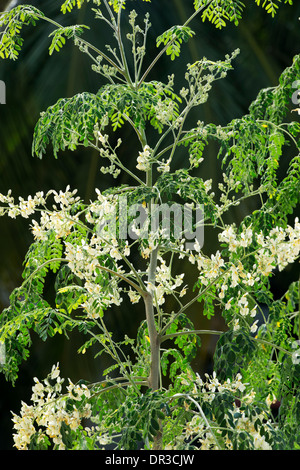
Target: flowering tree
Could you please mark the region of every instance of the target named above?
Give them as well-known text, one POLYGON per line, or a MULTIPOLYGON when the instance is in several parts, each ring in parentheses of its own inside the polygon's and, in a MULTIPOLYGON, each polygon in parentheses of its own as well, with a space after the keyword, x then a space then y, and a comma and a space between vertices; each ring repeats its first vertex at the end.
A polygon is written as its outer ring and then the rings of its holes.
MULTIPOLYGON (((34 131, 33 153, 41 158, 51 144, 55 158, 62 150, 89 147, 99 152, 102 172, 117 177, 121 171, 127 174, 131 184, 112 187, 104 191, 95 187, 95 199, 86 205, 69 186, 63 191, 40 192, 26 199, 0 194, 1 216, 32 218, 31 228, 34 239, 26 255, 22 285, 12 292, 9 306, 0 315, 0 335, 2 351, 2 370, 8 380, 17 381, 19 364, 29 356, 32 329, 43 339, 78 328, 87 338, 78 353, 97 346, 97 355, 107 354, 114 364, 103 372, 103 380, 93 384, 82 382, 65 386, 57 363, 43 382, 34 377, 31 405, 22 404, 20 415, 13 415, 15 446, 19 449, 105 449, 106 444, 121 449, 292 449, 300 446, 300 412, 298 342, 300 338, 300 281, 295 279, 282 299, 274 300, 270 287, 270 277, 298 260, 300 247, 300 222, 292 216, 299 205, 300 184, 299 123, 287 119, 300 68, 300 56, 296 56, 280 77, 278 86, 261 91, 246 115, 223 126, 198 121, 192 128, 186 124, 191 111, 206 102, 215 81, 226 77, 239 50, 216 62, 204 58, 186 67, 186 86, 176 91, 176 77, 170 75, 167 82, 147 81, 149 73, 164 53, 174 60, 180 55, 182 44, 196 35, 189 25, 196 15, 222 29, 229 20, 238 24, 244 8, 243 2, 230 0, 194 0, 194 14, 182 26, 173 26, 157 38, 158 54, 151 64, 144 68, 147 34, 151 26, 149 14, 141 21, 134 10, 128 12, 130 59, 124 44, 122 17, 127 13, 125 0, 92 0, 96 17, 110 26, 115 46, 110 44, 104 52, 84 39, 85 25, 61 26, 31 5, 21 5, 2 15, 0 53, 1 58, 16 59, 23 42, 20 32, 23 26, 45 20, 56 27, 51 34, 50 54, 61 49, 68 39, 91 59, 93 70, 108 81, 96 94, 85 92, 59 101, 42 113, 34 131), (122 300, 126 297, 146 312, 136 337, 117 342, 107 326, 109 308, 116 304, 122 311, 122 300), (214 358, 214 373, 201 378, 191 366, 204 334, 219 335, 214 358), (204 180, 199 175, 206 148, 213 139, 218 145, 218 157, 224 167, 217 195, 212 190, 213 180, 204 180), (189 310, 198 301, 201 305, 201 313, 211 319, 217 309, 221 311, 227 326, 226 331, 196 330, 189 317, 189 310), (130 151, 130 158, 136 160, 136 171, 132 171, 118 154, 127 143, 112 138, 121 126, 130 126, 136 135, 137 148, 130 151), (240 223, 227 223, 231 210, 250 198, 254 198, 256 210, 248 212, 240 223), (184 273, 176 271, 176 259, 188 261, 198 272, 195 286, 186 285, 184 273), (212 227, 218 236, 219 248, 213 253, 206 253, 203 237, 206 227, 212 227), (55 306, 44 299, 44 284, 49 271, 55 274, 55 306), (289 144, 292 152, 284 177, 278 177, 280 159, 289 144), (270 405, 275 400, 281 401, 279 418, 271 414, 270 405), (176 167, 174 157, 179 150, 186 156, 180 168, 176 167), (177 307, 171 312, 165 307, 169 296, 177 307), (156 132, 156 139, 149 141, 149 129, 156 132), (124 352, 126 347, 132 350, 132 359, 124 352), (163 386, 163 376, 168 378, 168 388, 163 386)), ((66 0, 61 7, 63 14, 81 6, 82 1, 66 0)), ((279 2, 257 0, 274 17, 279 2)))

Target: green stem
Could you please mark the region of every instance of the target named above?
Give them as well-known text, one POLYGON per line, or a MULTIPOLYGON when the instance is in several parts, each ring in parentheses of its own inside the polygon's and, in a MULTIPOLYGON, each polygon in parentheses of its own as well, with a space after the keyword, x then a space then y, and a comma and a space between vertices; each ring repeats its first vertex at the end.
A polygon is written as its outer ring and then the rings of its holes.
POLYGON ((300 277, 299 275, 298 288, 298 305, 299 309, 298 310, 298 338, 300 341, 300 277))
POLYGON ((215 283, 220 279, 226 274, 228 270, 227 270, 223 272, 220 275, 210 283, 200 292, 197 295, 181 308, 165 326, 161 331, 160 333, 160 337, 164 337, 164 334, 173 323, 181 314, 182 313, 192 305, 210 289, 214 283, 215 283))
POLYGON ((159 338, 156 327, 155 321, 154 310, 153 297, 152 286, 154 289, 155 279, 155 273, 157 264, 157 260, 158 248, 156 248, 151 254, 148 275, 148 279, 149 285, 148 292, 144 293, 143 296, 145 305, 146 317, 150 342, 151 356, 151 361, 149 379, 148 378, 149 387, 153 390, 157 390, 159 386, 160 343, 159 338))
MULTIPOLYGON (((129 383, 130 384, 134 387, 138 394, 140 392, 139 391, 135 382, 132 377, 130 372, 127 371, 115 347, 115 343, 112 339, 111 335, 108 331, 106 327, 105 323, 102 318, 100 318, 101 326, 96 320, 96 322, 101 330, 101 327, 104 333, 104 334, 108 341, 110 346, 108 348, 100 339, 100 344, 104 347, 117 363, 119 365, 120 369, 123 373, 124 377, 126 377, 129 383)), ((97 338, 97 335, 94 335, 91 331, 90 334, 97 338)))
POLYGON ((214 432, 213 431, 212 427, 208 421, 198 401, 194 400, 189 394, 185 394, 177 393, 179 394, 175 394, 172 398, 177 398, 184 397, 191 401, 196 407, 211 433, 215 441, 216 445, 219 450, 222 450, 222 446, 220 445, 216 436, 214 432))
MULTIPOLYGON (((114 389, 119 388, 130 386, 132 385, 132 382, 131 381, 127 381, 119 384, 116 384, 101 388, 101 390, 96 391, 91 394, 91 397, 95 397, 98 396, 103 393, 114 390, 114 389)), ((134 383, 138 386, 139 385, 147 385, 147 382, 144 380, 139 380, 134 383)), ((139 378, 134 378, 134 380, 141 379, 139 378)), ((103 381, 103 385, 104 384, 108 381, 103 381)), ((96 384, 93 384, 93 388, 95 385, 96 384)), ((96 386, 98 385, 97 383, 96 386)))
MULTIPOLYGON (((155 276, 157 266, 158 246, 150 253, 150 261, 148 269, 148 291, 143 295, 146 313, 146 318, 148 329, 150 342, 151 356, 151 360, 149 380, 149 386, 152 390, 156 390, 159 388, 160 366, 160 343, 155 321, 154 310, 154 298, 155 276)), ((152 187, 152 164, 146 174, 146 183, 147 187, 152 187)), ((143 148, 147 143, 146 136, 144 130, 141 132, 143 148)), ((151 207, 152 203, 148 203, 149 215, 151 214, 151 207)))
MULTIPOLYGON (((164 47, 157 55, 149 66, 144 73, 139 82, 137 86, 137 90, 145 80, 147 76, 158 61, 161 57, 172 44, 176 39, 176 37, 175 37, 167 43, 164 47)), ((206 5, 204 5, 195 11, 188 19, 184 24, 183 26, 187 26, 199 13, 207 7, 212 0, 209 0, 206 5)))
MULTIPOLYGON (((122 75, 124 76, 124 71, 108 56, 89 42, 83 39, 75 34, 74 37, 75 38, 81 43, 86 46, 90 49, 97 53, 97 55, 101 56, 102 57, 111 65, 122 75)), ((54 25, 58 28, 63 28, 63 26, 50 18, 40 15, 37 14, 37 17, 46 21, 54 25)))
MULTIPOLYGON (((171 339, 174 337, 193 334, 199 334, 216 335, 221 336, 224 332, 225 331, 211 330, 189 330, 191 331, 187 331, 177 332, 172 334, 168 334, 160 337, 160 342, 167 341, 165 340, 171 339)), ((280 351, 281 351, 289 356, 293 356, 293 353, 287 350, 282 347, 275 344, 269 341, 259 338, 254 337, 250 337, 251 340, 259 343, 264 344, 280 351)))
POLYGON ((133 88, 133 84, 131 79, 127 60, 121 34, 121 16, 122 8, 120 7, 118 12, 117 25, 117 39, 122 62, 124 68, 124 72, 123 74, 128 84, 133 88))
POLYGON ((223 331, 215 330, 189 330, 191 331, 186 331, 178 332, 170 334, 167 334, 160 337, 160 341, 161 343, 169 339, 171 339, 175 337, 180 336, 192 334, 199 335, 204 334, 211 335, 215 335, 219 336, 223 334, 224 333, 223 331))
POLYGON ((26 278, 22 284, 22 287, 26 285, 27 283, 31 281, 31 280, 34 276, 37 273, 44 267, 53 262, 66 262, 68 261, 64 258, 53 258, 49 260, 48 260, 43 263, 30 274, 28 278, 26 278))
POLYGON ((119 273, 113 270, 103 266, 99 265, 99 269, 107 272, 118 277, 126 282, 139 292, 140 295, 144 295, 145 291, 138 285, 126 277, 119 273))

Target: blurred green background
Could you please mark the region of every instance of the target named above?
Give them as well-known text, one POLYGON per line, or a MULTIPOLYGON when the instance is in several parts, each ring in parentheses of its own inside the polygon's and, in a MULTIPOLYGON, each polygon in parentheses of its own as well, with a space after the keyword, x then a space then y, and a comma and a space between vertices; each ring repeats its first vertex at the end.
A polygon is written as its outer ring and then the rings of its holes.
MULTIPOLYGON (((60 52, 49 56, 48 52, 49 40, 48 35, 53 29, 50 25, 40 22, 36 28, 25 27, 23 36, 26 40, 18 62, 0 60, 0 79, 6 83, 6 105, 0 105, 0 192, 6 194, 9 188, 16 197, 29 195, 41 190, 46 191, 51 188, 59 190, 70 184, 71 188, 77 188, 80 196, 87 201, 94 197, 94 187, 102 188, 126 182, 122 176, 116 181, 100 173, 98 155, 89 150, 62 153, 58 159, 53 158, 50 147, 48 154, 41 160, 31 157, 31 147, 33 130, 40 113, 62 97, 69 97, 81 91, 96 92, 104 82, 102 78, 91 70, 89 59, 69 43, 60 52)), ((256 97, 261 88, 277 85, 279 76, 284 69, 292 63, 293 56, 300 52, 300 3, 296 1, 294 6, 282 6, 276 17, 272 18, 251 0, 245 0, 246 8, 243 19, 238 27, 231 25, 220 31, 198 18, 190 25, 197 35, 195 39, 184 45, 181 57, 173 62, 166 56, 162 58, 149 78, 163 80, 171 73, 175 74, 177 91, 184 85, 184 72, 187 62, 191 63, 205 56, 212 60, 219 60, 238 47, 241 51, 228 77, 214 85, 208 102, 191 115, 191 125, 198 120, 223 124, 246 113, 250 104, 256 97)), ((29 401, 33 375, 42 379, 48 373, 53 363, 60 362, 63 376, 68 376, 74 381, 83 378, 89 380, 98 380, 102 369, 108 364, 93 360, 92 354, 77 356, 76 351, 81 339, 74 333, 69 340, 54 338, 44 344, 33 334, 32 357, 21 366, 19 379, 14 388, 0 376, 0 450, 12 448, 12 430, 10 410, 19 412, 21 400, 29 401)), ((20 283, 24 256, 32 240, 28 228, 31 220, 0 218, 0 311, 8 305, 10 291, 20 283)), ((147 61, 156 54, 155 37, 174 24, 182 24, 193 11, 193 0, 152 0, 152 4, 129 0, 128 9, 135 8, 138 13, 150 12, 152 27, 149 34, 147 61)), ((72 15, 65 16, 60 13, 61 1, 51 0, 29 2, 63 25, 83 23, 93 26, 86 37, 101 49, 106 43, 108 37, 102 23, 95 19, 89 4, 84 4, 80 10, 75 9, 72 15)), ((139 305, 134 308, 123 303, 122 309, 110 312, 109 328, 121 337, 125 333, 132 337, 143 314, 139 305)), ((211 336, 202 337, 202 349, 194 364, 199 373, 212 370, 212 357, 216 339, 211 336)), ((197 173, 204 178, 215 178, 217 184, 220 173, 220 163, 216 158, 216 149, 212 144, 205 152, 205 161, 197 173)), ((197 328, 223 329, 222 317, 217 315, 209 322, 203 318, 197 304, 190 313, 197 328)), ((136 154, 130 154, 136 141, 133 132, 125 128, 120 132, 127 145, 123 157, 134 169, 136 154)), ((279 296, 295 273, 287 271, 273 282, 274 293, 279 296)), ((214 237, 205 235, 205 248, 208 252, 214 250, 214 237)), ((187 278, 193 280, 193 272, 180 264, 177 268, 186 271, 187 278)), ((184 154, 177 153, 178 166, 184 165, 184 154)), ((7 2, 0 0, 0 12, 7 6, 7 2)), ((238 210, 233 217, 241 218, 244 214, 238 210)), ((51 279, 48 286, 51 295, 51 279)))

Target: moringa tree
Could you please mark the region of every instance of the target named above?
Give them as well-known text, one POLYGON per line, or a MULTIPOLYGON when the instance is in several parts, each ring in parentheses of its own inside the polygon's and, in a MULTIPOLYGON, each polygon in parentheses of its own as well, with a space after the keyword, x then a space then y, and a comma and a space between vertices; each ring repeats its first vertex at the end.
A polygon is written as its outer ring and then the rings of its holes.
MULTIPOLYGON (((300 66, 300 56, 296 56, 279 78, 278 86, 261 91, 246 115, 221 126, 200 121, 189 124, 190 112, 207 102, 215 81, 226 78, 239 51, 234 51, 217 62, 205 57, 186 67, 184 88, 176 89, 176 76, 170 73, 166 82, 148 79, 164 53, 173 61, 180 56, 183 44, 196 34, 190 25, 197 16, 221 29, 230 21, 238 25, 245 7, 242 2, 230 0, 194 0, 194 13, 183 24, 172 26, 157 38, 158 53, 152 62, 147 63, 147 35, 151 26, 149 13, 142 20, 125 0, 93 0, 91 4, 96 18, 110 28, 112 40, 103 51, 86 39, 87 25, 63 25, 47 17, 36 6, 20 5, 1 15, 1 59, 17 59, 23 43, 21 32, 24 26, 46 21, 54 26, 50 36, 49 54, 61 51, 68 39, 90 58, 93 70, 108 82, 95 93, 85 92, 60 100, 41 114, 34 131, 32 150, 41 159, 50 145, 56 158, 66 149, 91 148, 99 153, 101 172, 117 179, 121 172, 127 173, 129 184, 113 184, 110 189, 95 188, 95 199, 86 204, 77 195, 76 189, 44 192, 16 200, 10 192, 0 195, 1 216, 32 218, 31 229, 34 239, 24 261, 23 284, 12 292, 9 307, 0 315, 0 336, 2 348, 2 371, 15 384, 21 362, 28 357, 33 330, 43 339, 77 329, 88 337, 78 352, 84 354, 88 348, 96 348, 96 355, 108 354, 113 364, 103 372, 103 379, 96 383, 70 383, 64 388, 58 363, 43 382, 35 377, 31 405, 22 404, 20 416, 13 415, 16 448, 102 449, 107 445, 122 449, 263 449, 296 448, 300 445, 298 339, 300 339, 299 280, 295 279, 282 299, 274 299, 270 285, 271 276, 298 261, 300 246, 300 223, 290 218, 299 206, 299 123, 289 119, 300 66), (108 328, 109 308, 117 305, 122 312, 125 298, 144 309, 144 317, 134 338, 124 337, 120 342, 108 328), (201 335, 219 335, 214 358, 214 374, 202 378, 193 370, 192 361, 201 345, 201 335), (211 141, 216 142, 224 174, 217 193, 212 191, 213 178, 205 180, 201 177, 201 166, 211 141), (210 319, 219 309, 227 325, 226 331, 196 330, 189 316, 189 309, 198 302, 200 314, 210 319), (251 199, 255 200, 256 210, 248 210, 241 222, 229 223, 229 216, 235 208, 251 199), (195 285, 185 284, 185 273, 177 270, 182 259, 188 262, 198 275, 195 285), (122 126, 128 126, 136 136, 136 148, 130 150, 117 134, 122 126), (213 254, 206 251, 204 236, 207 229, 213 229, 219 245, 213 254), (55 300, 45 300, 44 289, 49 271, 55 275, 55 300), (279 163, 288 146, 292 149, 284 178, 278 178, 279 163), (270 411, 270 402, 281 400, 280 417, 276 421, 270 411), (174 161, 179 150, 184 157, 179 168, 174 161), (137 164, 133 172, 125 160, 134 160, 137 164), (84 426, 84 418, 90 418, 91 426, 84 426), (168 299, 172 299, 173 309, 168 309, 168 299)), ((64 14, 81 7, 82 1, 66 0, 60 8, 64 14)), ((255 0, 274 16, 281 2, 255 0)))

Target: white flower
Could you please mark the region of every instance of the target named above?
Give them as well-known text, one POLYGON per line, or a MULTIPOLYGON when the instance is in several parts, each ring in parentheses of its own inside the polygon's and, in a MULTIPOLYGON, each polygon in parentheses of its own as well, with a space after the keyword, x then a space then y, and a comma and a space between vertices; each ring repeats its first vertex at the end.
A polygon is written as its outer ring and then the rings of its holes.
POLYGON ((40 240, 46 240, 47 238, 47 231, 42 228, 34 219, 32 222, 31 230, 33 234, 35 239, 40 240))
POLYGON ((239 278, 239 274, 238 270, 236 266, 232 266, 230 270, 231 278, 231 287, 234 287, 238 285, 239 278))
POLYGON ((52 367, 51 374, 51 379, 53 380, 58 378, 60 374, 59 365, 58 363, 57 365, 53 365, 52 367))
POLYGON ((198 251, 196 252, 200 253, 201 247, 197 238, 194 244, 194 247, 193 247, 195 251, 198 251))
POLYGON ((183 287, 185 288, 182 288, 179 294, 179 297, 182 297, 186 295, 187 291, 187 287, 183 287))
POLYGON ((166 161, 162 160, 159 164, 157 168, 158 173, 159 172, 166 173, 170 171, 170 161, 168 160, 166 161))
POLYGON ((39 401, 40 398, 43 398, 45 392, 45 388, 43 384, 35 377, 34 378, 35 384, 32 388, 32 398, 31 396, 32 401, 39 401))
POLYGON ((140 170, 143 171, 148 171, 150 167, 150 161, 149 161, 151 154, 151 150, 149 146, 147 145, 146 145, 141 153, 140 151, 137 160, 138 163, 136 167, 140 170))
POLYGON ((246 247, 250 245, 252 241, 252 239, 253 233, 251 228, 249 226, 244 233, 243 231, 240 236, 241 236, 240 246, 246 247))
POLYGON ((250 312, 250 316, 253 317, 255 317, 257 312, 256 313, 257 307, 257 305, 254 305, 256 306, 252 308, 250 312))
POLYGON ((100 130, 99 132, 98 130, 97 134, 96 134, 98 139, 101 143, 101 144, 105 146, 107 143, 108 139, 108 135, 104 134, 106 135, 101 134, 100 130))
POLYGON ((34 199, 33 200, 31 196, 29 196, 27 200, 22 199, 24 198, 19 197, 20 204, 19 202, 20 212, 21 216, 25 218, 28 218, 29 215, 33 214, 35 209, 36 203, 34 199))
POLYGON ((19 210, 18 206, 12 206, 9 210, 8 212, 8 216, 12 218, 16 218, 16 216, 20 214, 20 208, 19 210))
POLYGON ((130 247, 128 245, 128 241, 126 241, 124 251, 124 256, 129 256, 130 254, 130 247))
POLYGON ((68 184, 65 191, 59 191, 59 193, 53 191, 54 195, 54 199, 56 203, 60 204, 61 208, 67 207, 70 206, 76 202, 81 198, 77 197, 74 197, 77 192, 77 189, 70 191, 70 187, 68 184))
POLYGON ((11 195, 12 190, 10 189, 7 194, 6 196, 1 193, 0 194, 0 202, 9 204, 12 203, 13 203, 14 199, 11 195))
POLYGON ((100 444, 102 445, 106 445, 110 443, 110 437, 108 433, 106 434, 100 435, 97 439, 100 444))
POLYGON ((260 232, 260 233, 256 235, 256 239, 258 244, 262 246, 264 245, 264 237, 262 232, 260 232))
POLYGON ((225 294, 225 292, 228 288, 229 287, 225 284, 224 283, 221 287, 221 291, 219 293, 219 298, 222 299, 224 298, 225 294))
POLYGON ((122 258, 122 257, 119 251, 116 247, 113 247, 110 251, 110 256, 115 259, 117 260, 121 260, 122 258))
POLYGON ((272 450, 272 447, 266 442, 265 437, 266 436, 262 436, 258 433, 257 432, 254 436, 254 445, 255 449, 260 450, 272 450))
POLYGON ((232 307, 231 303, 233 299, 234 298, 230 298, 225 305, 225 310, 230 310, 231 306, 232 307))
POLYGON ((219 241, 222 242, 228 243, 229 247, 229 251, 235 252, 237 248, 239 245, 239 243, 237 239, 236 232, 235 228, 232 226, 228 226, 224 231, 219 234, 219 241))
POLYGON ((209 264, 209 269, 205 274, 209 279, 214 278, 218 276, 220 272, 220 268, 224 266, 224 261, 221 257, 221 255, 219 251, 217 251, 215 255, 213 253, 211 256, 211 260, 209 264))
POLYGON ((166 124, 173 120, 174 113, 174 108, 175 104, 172 100, 168 101, 163 101, 159 99, 155 108, 156 117, 162 124, 166 124))
POLYGON ((129 289, 128 294, 128 295, 130 299, 131 303, 138 303, 141 297, 137 292, 132 290, 133 289, 129 289))
POLYGON ((205 192, 207 193, 211 190, 212 186, 212 179, 208 179, 210 180, 206 180, 204 183, 205 192))
POLYGON ((257 325, 258 321, 257 319, 252 325, 250 329, 251 333, 255 333, 257 331, 258 327, 257 325))

